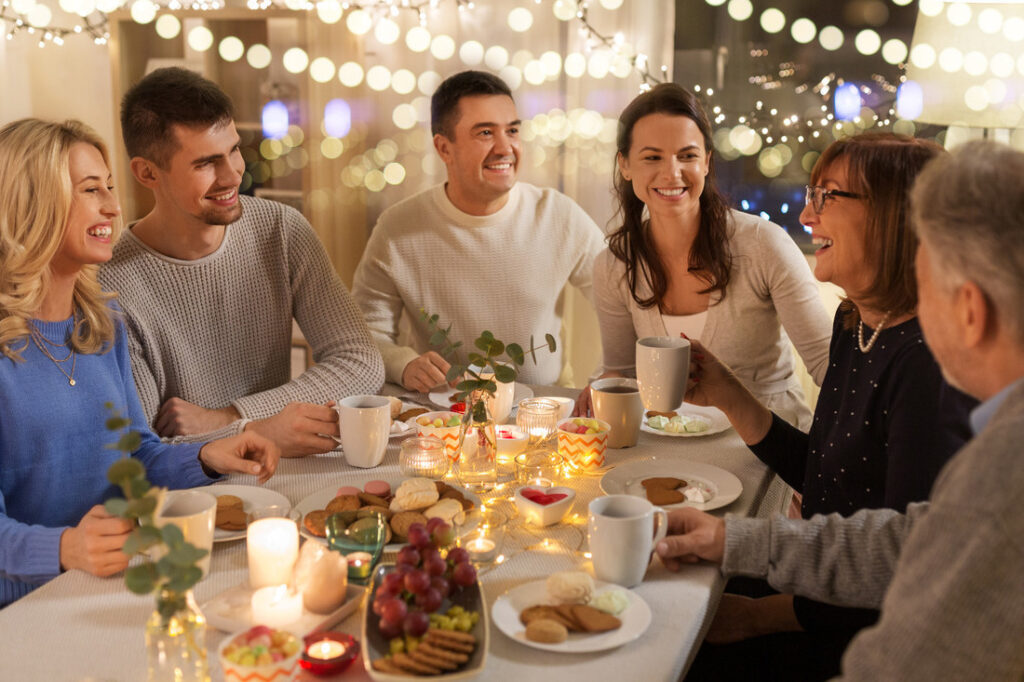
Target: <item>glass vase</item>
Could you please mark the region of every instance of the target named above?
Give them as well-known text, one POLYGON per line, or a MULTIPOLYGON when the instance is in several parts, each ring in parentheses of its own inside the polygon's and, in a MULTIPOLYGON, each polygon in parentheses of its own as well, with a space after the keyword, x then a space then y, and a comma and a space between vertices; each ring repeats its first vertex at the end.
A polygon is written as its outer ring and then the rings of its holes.
POLYGON ((453 464, 453 473, 464 488, 475 493, 485 493, 493 489, 497 483, 497 446, 495 422, 488 408, 485 392, 479 391, 471 394, 467 402, 467 409, 461 425, 457 449, 458 457, 453 464))
POLYGON ((196 604, 191 589, 183 593, 162 589, 157 599, 157 607, 146 623, 146 639, 149 682, 210 682, 206 642, 207 622, 196 604))

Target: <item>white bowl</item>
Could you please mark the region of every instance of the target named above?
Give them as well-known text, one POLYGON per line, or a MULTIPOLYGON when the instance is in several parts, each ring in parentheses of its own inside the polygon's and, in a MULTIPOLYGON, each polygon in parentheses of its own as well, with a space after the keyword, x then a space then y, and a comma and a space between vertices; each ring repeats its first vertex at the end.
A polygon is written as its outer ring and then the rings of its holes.
POLYGON ((301 637, 292 632, 289 633, 298 640, 299 648, 295 654, 279 661, 264 665, 247 666, 232 662, 224 656, 224 651, 236 638, 249 632, 249 629, 234 633, 223 640, 218 650, 218 655, 226 682, 250 682, 254 680, 262 680, 266 682, 287 682, 293 679, 295 674, 299 667, 298 662, 305 645, 301 637))
POLYGON ((496 442, 498 455, 513 458, 524 450, 527 442, 527 436, 525 432, 516 426, 510 425, 496 425, 496 442))
POLYGON ((551 396, 537 396, 537 398, 541 398, 553 401, 559 404, 560 408, 558 419, 559 422, 569 418, 575 406, 575 400, 571 398, 551 396))
POLYGON ((520 514, 526 522, 538 526, 548 526, 558 523, 564 519, 572 508, 577 493, 570 488, 560 486, 545 488, 534 485, 528 485, 516 490, 515 501, 520 514), (544 505, 523 497, 522 491, 527 488, 531 488, 547 494, 556 494, 560 493, 566 495, 563 499, 544 505))

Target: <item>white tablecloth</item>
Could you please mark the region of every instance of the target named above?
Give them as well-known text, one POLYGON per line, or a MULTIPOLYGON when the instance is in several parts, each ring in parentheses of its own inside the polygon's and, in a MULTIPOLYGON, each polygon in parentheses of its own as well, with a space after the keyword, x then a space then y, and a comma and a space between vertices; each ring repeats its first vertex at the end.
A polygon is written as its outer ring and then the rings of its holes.
MULTIPOLYGON (((125 588, 122 574, 105 580, 73 570, 0 611, 0 642, 4 642, 0 662, 0 681, 108 681, 138 682, 146 679, 144 624, 153 609, 154 597, 133 595, 125 588)), ((679 573, 670 573, 655 559, 641 585, 633 589, 648 603, 654 619, 644 636, 617 649, 595 654, 556 654, 528 648, 509 639, 493 626, 486 669, 480 679, 497 680, 549 679, 623 682, 627 680, 676 680, 690 662, 722 591, 723 581, 716 567, 705 565, 689 566, 679 573)), ((610 465, 655 455, 672 456, 713 464, 734 473, 744 485, 742 496, 719 513, 752 514, 767 489, 770 475, 731 429, 721 434, 692 438, 674 438, 643 433, 636 448, 607 451, 610 465)), ((555 571, 575 568, 585 561, 575 547, 585 531, 586 504, 601 493, 597 476, 573 480, 578 496, 572 512, 581 518, 580 532, 564 529, 553 531, 561 542, 546 550, 516 553, 517 540, 509 539, 504 550, 509 559, 481 574, 488 606, 505 591, 524 582, 541 579, 555 571)), ((397 443, 393 442, 381 466, 368 470, 351 468, 339 452, 282 461, 277 473, 265 486, 284 494, 293 504, 324 487, 359 483, 376 478, 398 480, 397 443)), ((215 544, 210 574, 194 588, 198 604, 247 579, 245 542, 215 544)), ((214 681, 222 678, 215 651, 226 634, 211 628, 207 641, 214 681)), ((359 637, 361 611, 333 628, 359 637)), ((359 659, 339 680, 369 680, 359 659)), ((566 389, 535 389, 536 394, 571 395, 566 389)), ((224 482, 254 484, 253 477, 231 477, 224 482)), ((527 537, 519 531, 514 535, 521 540, 527 537)))

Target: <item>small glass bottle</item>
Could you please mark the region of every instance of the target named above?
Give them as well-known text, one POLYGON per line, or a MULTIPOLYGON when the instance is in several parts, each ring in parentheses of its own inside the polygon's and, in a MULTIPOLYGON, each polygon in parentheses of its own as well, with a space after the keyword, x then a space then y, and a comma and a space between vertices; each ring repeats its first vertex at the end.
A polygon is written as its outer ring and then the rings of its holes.
POLYGON ((497 484, 497 441, 495 423, 489 411, 483 390, 472 393, 467 401, 467 409, 461 426, 456 459, 452 466, 453 472, 462 486, 474 493, 490 492, 497 484))
POLYGON ((147 649, 149 682, 210 682, 206 642, 207 622, 196 604, 191 589, 183 593, 162 589, 157 600, 157 607, 147 621, 145 637, 147 649))

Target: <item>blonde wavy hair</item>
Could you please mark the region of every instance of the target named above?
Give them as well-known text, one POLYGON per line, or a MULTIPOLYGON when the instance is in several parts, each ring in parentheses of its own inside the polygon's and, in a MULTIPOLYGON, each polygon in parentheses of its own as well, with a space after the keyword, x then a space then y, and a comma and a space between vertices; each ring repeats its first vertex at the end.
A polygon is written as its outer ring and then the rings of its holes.
MULTIPOLYGON (((28 118, 13 122, 0 129, 0 353, 18 362, 28 342, 29 322, 41 307, 50 285, 50 264, 62 245, 73 196, 69 163, 71 147, 77 143, 86 143, 98 149, 109 169, 109 155, 105 144, 93 129, 75 119, 59 123, 28 118)), ((102 291, 97 279, 98 265, 87 265, 81 271, 74 286, 73 305, 78 319, 71 337, 72 348, 83 354, 106 352, 112 345, 115 335, 115 324, 109 302, 113 295, 102 291)), ((112 240, 116 241, 122 230, 120 219, 114 219, 112 240)))

